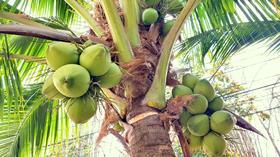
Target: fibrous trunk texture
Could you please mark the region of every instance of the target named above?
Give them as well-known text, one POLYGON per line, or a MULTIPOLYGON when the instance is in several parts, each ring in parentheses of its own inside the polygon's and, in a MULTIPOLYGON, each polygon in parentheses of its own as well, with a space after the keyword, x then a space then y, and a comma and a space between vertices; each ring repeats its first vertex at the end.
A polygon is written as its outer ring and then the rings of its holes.
POLYGON ((128 134, 128 142, 130 149, 131 157, 175 157, 171 144, 170 138, 168 133, 168 129, 164 127, 164 126, 163 122, 159 119, 159 114, 155 114, 157 111, 145 106, 141 106, 134 103, 132 111, 129 114, 127 118, 128 121, 132 120, 132 119, 138 115, 145 115, 142 113, 146 113, 146 115, 150 113, 154 113, 154 115, 151 115, 139 120, 132 124, 133 128, 128 134))

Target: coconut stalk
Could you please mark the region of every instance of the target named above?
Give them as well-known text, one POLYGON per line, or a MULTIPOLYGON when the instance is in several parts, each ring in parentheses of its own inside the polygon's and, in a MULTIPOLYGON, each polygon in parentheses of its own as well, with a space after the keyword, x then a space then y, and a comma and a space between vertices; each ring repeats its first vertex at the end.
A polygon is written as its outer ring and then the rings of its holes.
POLYGON ((78 14, 84 18, 89 25, 90 27, 96 35, 97 36, 99 37, 103 35, 103 30, 93 18, 88 11, 84 8, 75 0, 65 0, 65 2, 75 10, 78 14))
POLYGON ((57 41, 72 42, 83 43, 83 41, 79 38, 75 36, 62 32, 50 29, 36 28, 38 27, 23 25, 6 25, 2 24, 4 25, 0 25, 0 33, 17 35, 21 35, 25 36, 36 37, 44 39, 52 40, 57 41))
POLYGON ((128 62, 134 57, 132 49, 127 36, 125 32, 124 27, 121 20, 116 7, 115 2, 114 0, 101 0, 100 2, 101 4, 107 20, 109 27, 113 40, 116 45, 118 52, 119 50, 118 56, 120 60, 120 62, 128 62))
POLYGON ((52 28, 47 26, 40 23, 38 23, 34 21, 33 21, 26 15, 21 15, 12 13, 4 12, 0 12, 0 18, 2 18, 10 20, 15 22, 18 23, 25 25, 31 26, 44 29, 51 30, 55 30, 52 28))
POLYGON ((132 47, 136 47, 140 45, 141 41, 140 42, 140 37, 138 28, 139 14, 138 16, 139 9, 138 4, 136 0, 123 0, 123 6, 125 22, 125 30, 127 34, 127 36, 129 40, 132 47))
POLYGON ((124 99, 116 95, 111 91, 109 89, 103 88, 102 89, 102 90, 109 100, 116 111, 117 111, 121 118, 124 118, 125 116, 128 104, 128 102, 124 99))
POLYGON ((157 66, 155 75, 151 87, 148 91, 144 99, 144 103, 151 107, 155 107, 156 108, 161 109, 165 108, 166 104, 165 105, 166 100, 165 95, 166 84, 168 69, 169 64, 172 52, 172 48, 180 33, 181 28, 187 18, 198 4, 200 0, 188 0, 186 5, 181 12, 178 17, 171 29, 164 40, 161 49, 161 54, 158 65, 157 66))

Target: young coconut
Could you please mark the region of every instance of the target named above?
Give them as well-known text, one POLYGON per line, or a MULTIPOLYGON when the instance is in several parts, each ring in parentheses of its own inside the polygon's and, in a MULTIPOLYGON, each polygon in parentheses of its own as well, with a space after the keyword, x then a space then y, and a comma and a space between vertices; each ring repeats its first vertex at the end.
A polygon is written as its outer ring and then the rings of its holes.
POLYGON ((93 97, 86 95, 88 96, 77 97, 79 98, 73 98, 69 100, 68 101, 65 109, 68 116, 74 123, 79 124, 86 123, 91 117, 95 115, 97 108, 97 101, 92 98, 93 97))
POLYGON ((209 102, 213 100, 215 96, 215 91, 211 84, 210 84, 208 80, 204 79, 203 79, 199 81, 195 84, 194 91, 195 94, 200 94, 205 96, 209 102))
POLYGON ((226 142, 224 138, 218 134, 214 132, 211 132, 204 136, 202 146, 204 151, 210 156, 216 157, 221 156, 223 155, 226 147, 226 142))
POLYGON ((54 72, 53 79, 54 85, 57 89, 59 92, 68 97, 73 98, 79 97, 83 95, 88 91, 90 83, 90 75, 87 70, 83 67, 79 65, 73 64, 69 64, 61 67, 54 72))
POLYGON ((42 90, 42 94, 44 94, 47 98, 55 100, 60 99, 62 99, 66 97, 60 93, 56 88, 53 83, 53 74, 51 74, 46 80, 43 85, 42 90))
POLYGON ((168 0, 170 1, 165 3, 167 3, 168 10, 167 8, 167 13, 172 14, 176 14, 180 13, 184 6, 183 5, 181 1, 182 0, 168 0))
POLYGON ((175 22, 175 20, 170 20, 168 21, 163 24, 162 31, 162 35, 165 36, 166 36, 171 29, 175 22))
POLYGON ((202 146, 203 138, 202 136, 197 136, 190 134, 189 138, 188 139, 189 146, 191 151, 194 152, 200 150, 202 146))
POLYGON ((152 7, 158 5, 158 2, 159 4, 160 0, 144 0, 145 3, 148 7, 152 7))
POLYGON ((81 66, 82 66, 87 69, 92 76, 100 76, 105 74, 109 69, 111 64, 111 60, 110 53, 106 47, 102 44, 98 44, 87 47, 85 50, 84 48, 84 50, 80 57, 80 59, 79 61, 81 66))
POLYGON ((224 105, 224 102, 222 98, 223 97, 217 96, 208 104, 208 108, 212 111, 217 111, 222 110, 224 105))
POLYGON ((203 95, 197 94, 193 94, 192 97, 193 95, 193 99, 191 103, 186 107, 188 112, 190 112, 192 114, 197 114, 204 113, 207 109, 208 105, 208 101, 207 100, 203 95))
POLYGON ((189 114, 189 112, 184 110, 180 115, 180 116, 179 120, 182 127, 187 128, 187 123, 190 117, 192 116, 190 112, 189 114))
POLYGON ((188 87, 192 89, 193 90, 195 85, 199 80, 199 78, 194 75, 190 74, 187 74, 183 76, 182 83, 183 85, 188 87))
POLYGON ((55 70, 64 65, 69 64, 77 64, 79 60, 79 54, 75 45, 71 43, 59 42, 54 42, 56 43, 49 44, 48 48, 46 52, 46 57, 47 63, 51 68, 55 70))
POLYGON ((193 116, 188 120, 187 125, 188 129, 191 133, 192 134, 196 136, 202 136, 206 135, 209 131, 210 127, 209 121, 209 117, 208 116, 204 114, 199 114, 201 115, 197 115, 193 116))
POLYGON ((149 9, 145 9, 142 14, 142 20, 145 25, 150 25, 156 22, 157 21, 159 16, 157 10, 156 10, 152 8, 147 8, 149 9))
POLYGON ((172 96, 174 97, 178 96, 191 95, 192 94, 192 90, 189 88, 185 86, 181 85, 179 85, 175 86, 172 90, 172 96))
POLYGON ((212 130, 221 134, 226 134, 230 132, 233 128, 235 124, 235 121, 230 113, 225 111, 217 111, 213 113, 210 118, 210 126, 212 130))
POLYGON ((101 88, 111 88, 117 85, 118 85, 122 78, 122 74, 121 70, 117 64, 113 63, 111 63, 109 70, 103 75, 96 78, 98 83, 99 84, 101 88))

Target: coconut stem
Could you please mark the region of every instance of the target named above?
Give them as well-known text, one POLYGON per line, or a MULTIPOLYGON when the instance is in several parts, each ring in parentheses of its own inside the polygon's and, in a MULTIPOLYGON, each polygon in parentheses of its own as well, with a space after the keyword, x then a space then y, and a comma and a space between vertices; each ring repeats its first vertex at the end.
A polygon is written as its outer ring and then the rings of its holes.
POLYGON ((111 91, 109 89, 103 88, 102 89, 102 90, 107 97, 108 97, 111 102, 112 106, 113 106, 120 116, 122 118, 124 118, 126 113, 127 105, 128 107, 128 102, 124 99, 116 95, 111 91))
POLYGON ((30 26, 33 26, 39 28, 50 30, 54 30, 54 29, 45 25, 38 23, 34 21, 32 21, 32 19, 26 16, 25 18, 23 15, 13 14, 15 13, 1 12, 0 13, 0 18, 2 18, 6 19, 11 20, 18 23, 30 26))
POLYGON ((161 54, 154 78, 154 80, 151 86, 151 87, 147 93, 144 100, 144 103, 148 104, 149 106, 161 109, 165 107, 165 100, 166 102, 165 96, 166 82, 168 70, 170 59, 172 52, 172 48, 174 43, 177 39, 179 35, 181 28, 184 23, 186 19, 191 13, 192 10, 196 7, 200 0, 188 0, 186 5, 180 14, 169 32, 163 42, 161 50, 161 54))
POLYGON ((140 45, 140 39, 138 27, 138 17, 139 19, 138 12, 139 8, 138 5, 137 0, 123 0, 124 15, 125 21, 125 28, 128 38, 130 41, 132 47, 136 47, 140 45))
POLYGON ((78 14, 84 18, 89 25, 90 27, 96 35, 97 36, 99 37, 103 35, 103 30, 93 18, 87 10, 83 7, 75 0, 65 0, 65 2, 73 8, 78 14))
POLYGON ((114 0, 101 0, 100 2, 102 6, 104 12, 112 35, 113 40, 116 45, 118 52, 119 50, 118 56, 120 60, 120 62, 129 62, 134 56, 133 57, 133 52, 126 34, 124 29, 123 24, 118 13, 116 5, 114 0))

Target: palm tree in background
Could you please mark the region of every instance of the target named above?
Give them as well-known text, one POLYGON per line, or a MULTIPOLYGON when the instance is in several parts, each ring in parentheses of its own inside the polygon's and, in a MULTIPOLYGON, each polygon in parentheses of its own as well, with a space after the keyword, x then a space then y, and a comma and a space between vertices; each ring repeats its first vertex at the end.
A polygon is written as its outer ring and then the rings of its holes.
MULTIPOLYGON (((0 124, 0 156, 43 156, 47 152, 42 148, 68 138, 71 127, 70 122, 65 115, 63 107, 64 102, 58 101, 50 101, 41 94, 42 83, 51 71, 46 64, 44 56, 49 43, 56 41, 71 42, 81 46, 87 42, 100 43, 110 47, 114 59, 129 74, 125 75, 120 85, 109 90, 104 90, 105 95, 112 101, 100 103, 100 108, 104 108, 105 116, 101 131, 104 135, 110 130, 108 126, 118 121, 122 122, 127 133, 123 143, 129 146, 130 156, 161 156, 165 157, 174 156, 172 145, 168 133, 169 127, 163 125, 172 121, 171 127, 177 128, 180 137, 180 126, 176 119, 160 120, 159 113, 165 110, 167 103, 165 96, 166 85, 173 86, 177 84, 176 75, 172 69, 170 61, 179 57, 184 58, 184 62, 190 62, 195 66, 202 66, 206 56, 218 64, 222 63, 240 49, 257 42, 265 40, 270 46, 270 50, 275 52, 279 51, 280 37, 280 29, 279 0, 257 0, 253 1, 239 0, 191 0, 179 2, 185 5, 180 12, 172 12, 172 0, 162 0, 157 7, 162 17, 159 22, 149 27, 142 25, 139 21, 139 13, 141 9, 141 1, 131 0, 94 0, 90 2, 83 0, 5 0, 0 0, 0 62, 0 113, 1 117, 0 124), (160 31, 164 20, 176 19, 175 24, 167 35, 163 38, 160 31), (81 35, 71 26, 78 26, 81 17, 91 30, 81 35), (145 116, 134 123, 130 123, 138 115, 144 115, 151 112, 153 116, 145 116), (63 130, 63 134, 58 134, 58 130, 63 130), (188 56, 192 56, 190 61, 188 56)), ((239 126, 254 130, 249 124, 239 126)), ((187 143, 181 140, 182 145, 187 143)), ((101 133, 99 140, 103 139, 101 133)), ((188 152, 184 146, 184 152, 188 152)))

